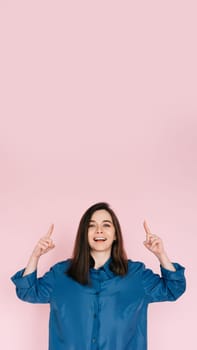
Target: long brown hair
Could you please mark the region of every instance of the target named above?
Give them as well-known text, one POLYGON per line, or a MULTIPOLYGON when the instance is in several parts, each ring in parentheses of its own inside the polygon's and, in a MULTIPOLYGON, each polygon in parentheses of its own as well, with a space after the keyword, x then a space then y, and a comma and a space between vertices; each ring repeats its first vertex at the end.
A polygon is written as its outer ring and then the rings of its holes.
POLYGON ((112 247, 110 268, 115 274, 124 276, 127 272, 128 268, 128 262, 125 250, 124 251, 123 238, 121 228, 119 221, 116 215, 108 203, 104 202, 99 202, 89 207, 83 215, 81 219, 78 227, 77 234, 74 246, 73 253, 70 265, 68 269, 65 273, 80 283, 85 285, 90 283, 89 278, 89 270, 93 259, 90 254, 90 249, 88 241, 88 228, 89 222, 92 216, 95 211, 103 209, 109 212, 112 218, 112 221, 115 228, 116 239, 113 243, 112 247))

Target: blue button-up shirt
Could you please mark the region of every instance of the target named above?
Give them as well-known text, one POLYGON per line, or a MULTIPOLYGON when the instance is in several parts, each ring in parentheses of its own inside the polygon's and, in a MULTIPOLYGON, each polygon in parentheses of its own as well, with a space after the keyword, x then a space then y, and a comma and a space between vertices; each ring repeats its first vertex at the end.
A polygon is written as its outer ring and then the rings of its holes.
POLYGON ((37 278, 37 270, 23 277, 22 276, 25 269, 23 269, 14 274, 11 279, 16 286, 16 292, 18 297, 24 301, 32 303, 50 303, 49 336, 49 350, 147 350, 147 310, 149 303, 163 301, 173 301, 180 297, 185 290, 186 284, 184 274, 185 268, 177 263, 172 263, 177 271, 171 271, 167 270, 160 265, 161 271, 161 276, 149 269, 141 262, 128 260, 128 273, 124 276, 117 276, 111 271, 109 266, 111 257, 100 269, 90 268, 90 276, 92 283, 91 287, 82 285, 63 273, 68 268, 70 260, 63 261, 56 264, 42 277, 37 278))

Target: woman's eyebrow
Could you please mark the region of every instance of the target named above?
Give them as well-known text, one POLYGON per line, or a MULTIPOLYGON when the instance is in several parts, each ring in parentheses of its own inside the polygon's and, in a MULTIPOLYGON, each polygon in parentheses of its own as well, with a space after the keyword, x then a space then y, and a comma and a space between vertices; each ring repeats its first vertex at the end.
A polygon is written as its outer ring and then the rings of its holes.
MULTIPOLYGON (((109 220, 103 220, 103 222, 108 222, 113 223, 109 220)), ((97 222, 94 220, 90 220, 90 222, 97 222)))

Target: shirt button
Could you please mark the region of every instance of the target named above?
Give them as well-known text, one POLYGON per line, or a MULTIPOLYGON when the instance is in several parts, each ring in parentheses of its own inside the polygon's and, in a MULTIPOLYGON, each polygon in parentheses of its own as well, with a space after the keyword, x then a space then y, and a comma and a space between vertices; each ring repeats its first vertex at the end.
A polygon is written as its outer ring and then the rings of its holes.
POLYGON ((92 341, 94 344, 96 342, 96 338, 93 338, 92 341))
POLYGON ((93 316, 94 316, 95 319, 97 316, 97 314, 95 312, 93 316))
POLYGON ((96 295, 99 295, 100 293, 101 292, 96 292, 96 295))

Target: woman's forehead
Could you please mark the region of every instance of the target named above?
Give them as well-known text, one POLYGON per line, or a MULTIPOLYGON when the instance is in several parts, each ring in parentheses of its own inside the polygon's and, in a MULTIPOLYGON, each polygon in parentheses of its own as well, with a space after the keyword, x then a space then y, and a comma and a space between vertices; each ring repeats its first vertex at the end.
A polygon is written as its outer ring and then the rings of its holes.
POLYGON ((95 211, 91 217, 91 220, 100 220, 105 221, 103 220, 108 220, 112 221, 112 218, 110 214, 107 210, 103 209, 95 211))

